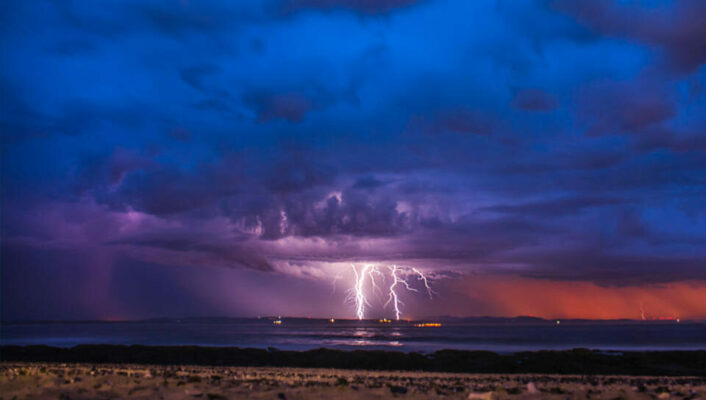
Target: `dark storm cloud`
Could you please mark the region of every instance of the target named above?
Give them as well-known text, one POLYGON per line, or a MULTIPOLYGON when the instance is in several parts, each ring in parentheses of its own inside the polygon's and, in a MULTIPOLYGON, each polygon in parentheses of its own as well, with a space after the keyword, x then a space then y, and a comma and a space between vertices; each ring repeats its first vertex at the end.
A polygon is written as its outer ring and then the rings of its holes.
POLYGON ((44 115, 41 115, 29 107, 12 87, 8 85, 4 82, 0 81, 4 105, 0 111, 0 123, 2 139, 4 143, 8 143, 34 137, 48 135, 57 131, 63 131, 56 128, 61 125, 61 122, 44 115))
POLYGON ((150 31, 180 40, 190 34, 211 35, 234 29, 245 23, 260 19, 263 14, 254 7, 243 4, 228 4, 211 1, 196 2, 150 2, 130 1, 119 4, 96 5, 70 1, 54 3, 41 2, 48 12, 55 13, 71 29, 87 34, 114 40, 124 36, 144 31, 150 31))
POLYGON ((136 114, 132 106, 119 107, 103 106, 72 99, 61 104, 51 111, 43 111, 35 109, 10 85, 0 84, 0 88, 3 92, 4 107, 0 115, 1 136, 8 143, 34 138, 45 137, 56 135, 78 136, 103 124, 108 123, 128 127, 133 127, 137 125, 142 117, 136 114))
POLYGON ((121 165, 115 163, 121 160, 113 160, 111 171, 113 175, 121 174, 120 182, 117 187, 100 188, 95 194, 98 201, 109 205, 114 208, 121 209, 130 208, 153 215, 166 215, 189 211, 209 205, 225 197, 234 195, 238 190, 241 179, 237 173, 225 174, 222 169, 230 166, 218 165, 205 165, 197 166, 191 171, 185 171, 175 167, 167 167, 156 165, 145 168, 128 169, 135 166, 126 164, 120 172, 121 165))
POLYGON ((288 120, 291 122, 301 122, 314 105, 312 99, 303 94, 291 92, 285 93, 255 93, 247 93, 244 99, 245 103, 252 107, 257 115, 257 122, 266 122, 278 119, 288 120))
POLYGON ((365 176, 360 178, 353 184, 352 188, 355 189, 373 190, 386 184, 386 182, 377 179, 373 176, 365 176))
POLYGON ((615 82, 603 82, 587 88, 582 92, 578 101, 579 110, 587 121, 588 133, 592 135, 638 132, 672 118, 676 116, 676 105, 674 100, 670 98, 672 94, 651 82, 642 82, 626 84, 615 82))
POLYGON ((410 215, 396 210, 396 202, 388 198, 373 198, 353 192, 345 191, 340 198, 335 196, 328 197, 323 204, 292 204, 287 209, 287 222, 291 230, 302 236, 315 236, 324 237, 343 234, 348 235, 370 237, 394 235, 402 233, 409 229, 410 215))
POLYGON ((179 36, 194 32, 206 34, 217 31, 234 23, 235 14, 225 12, 228 7, 213 7, 214 3, 209 4, 208 2, 194 6, 188 5, 185 3, 165 7, 164 5, 148 4, 141 5, 139 10, 147 21, 157 30, 168 35, 179 36))
POLYGON ((640 137, 636 145, 636 149, 643 151, 653 151, 656 149, 668 149, 675 152, 699 152, 703 153, 706 149, 706 136, 702 133, 706 131, 706 125, 696 124, 688 130, 684 131, 678 129, 674 129, 659 127, 645 131, 640 137))
POLYGON ((552 110, 557 107, 557 101, 553 96, 541 90, 535 89, 524 89, 516 92, 512 103, 518 108, 530 111, 547 112, 552 110))
POLYGON ((193 67, 185 68, 180 71, 181 78, 189 85, 196 89, 202 91, 206 90, 205 86, 204 79, 210 75, 218 73, 220 70, 220 68, 214 65, 202 65, 193 67))
POLYGON ((674 276, 687 275, 693 280, 703 280, 706 276, 702 266, 702 259, 698 257, 671 257, 624 255, 597 248, 578 248, 568 252, 561 250, 543 254, 525 254, 525 262, 529 267, 522 275, 528 277, 573 280, 589 280, 605 285, 638 285, 644 283, 665 283, 675 281, 674 276), (671 271, 671 275, 664 275, 665 269, 671 271))
POLYGON ((646 6, 640 3, 626 2, 617 3, 609 0, 592 1, 588 2, 577 0, 559 0, 553 2, 555 7, 576 17, 578 21, 587 25, 603 34, 631 39, 657 47, 665 52, 667 64, 682 72, 694 71, 706 61, 706 29, 703 22, 706 18, 706 4, 699 0, 661 1, 646 6))
POLYGON ((461 108, 457 109, 443 110, 437 113, 431 119, 423 117, 414 117, 410 122, 410 129, 420 129, 429 133, 436 133, 449 132, 465 134, 488 135, 492 133, 494 129, 495 121, 485 113, 479 110, 471 110, 461 108))
POLYGON ((155 258, 146 257, 138 251, 136 257, 163 264, 205 267, 247 268, 262 271, 272 271, 273 267, 267 259, 252 248, 234 243, 227 244, 223 243, 219 244, 203 242, 203 236, 184 233, 162 232, 156 235, 146 235, 122 238, 106 243, 112 246, 127 246, 131 248, 146 248, 150 252, 156 249, 164 252, 155 258))
POLYGON ((554 200, 526 203, 515 205, 496 205, 484 208, 481 210, 501 213, 547 217, 577 214, 585 208, 619 204, 625 201, 613 198, 590 198, 592 197, 583 197, 565 198, 554 200))
POLYGON ((277 161, 274 165, 265 172, 264 179, 268 188, 277 193, 287 193, 296 192, 318 186, 332 184, 334 180, 336 172, 334 168, 324 164, 311 163, 304 157, 288 157, 277 161))
MULTIPOLYGON (((227 267, 232 280, 266 271, 269 279, 287 280, 279 274, 323 278, 322 264, 353 261, 402 263, 455 274, 488 272, 550 280, 588 280, 607 286, 703 279, 706 245, 703 201, 706 182, 706 84, 702 3, 658 1, 642 8, 636 3, 553 1, 473 2, 458 0, 274 0, 260 3, 185 2, 57 3, 3 3, 1 87, 3 254, 11 251, 12 279, 21 279, 20 267, 29 262, 36 274, 46 270, 37 264, 58 256, 61 267, 76 259, 76 272, 70 276, 90 288, 110 280, 103 274, 125 277, 119 265, 171 275, 167 267, 189 267, 213 278, 188 296, 207 299, 219 273, 205 267, 227 267)), ((238 290, 263 300, 266 294, 250 293, 246 284, 236 284, 238 290)))
POLYGON ((423 1, 424 0, 280 0, 280 8, 283 13, 290 13, 302 10, 323 10, 327 11, 340 9, 353 11, 362 15, 375 15, 386 14, 398 9, 423 1))

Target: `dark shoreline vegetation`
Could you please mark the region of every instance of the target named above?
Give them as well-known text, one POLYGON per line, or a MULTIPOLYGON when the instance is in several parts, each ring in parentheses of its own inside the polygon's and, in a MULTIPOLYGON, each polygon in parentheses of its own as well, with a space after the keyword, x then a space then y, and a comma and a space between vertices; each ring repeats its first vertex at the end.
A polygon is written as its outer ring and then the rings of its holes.
POLYGON ((23 346, 8 345, 0 347, 0 361, 5 362, 45 362, 68 363, 172 365, 235 366, 327 368, 375 370, 393 370, 473 373, 520 373, 565 374, 706 376, 706 351, 655 351, 633 352, 606 352, 597 350, 577 349, 562 351, 543 351, 502 354, 484 351, 443 350, 428 354, 370 350, 343 351, 323 348, 305 351, 285 351, 272 348, 266 349, 228 347, 113 345, 81 345, 70 348, 63 348, 40 345, 23 346))

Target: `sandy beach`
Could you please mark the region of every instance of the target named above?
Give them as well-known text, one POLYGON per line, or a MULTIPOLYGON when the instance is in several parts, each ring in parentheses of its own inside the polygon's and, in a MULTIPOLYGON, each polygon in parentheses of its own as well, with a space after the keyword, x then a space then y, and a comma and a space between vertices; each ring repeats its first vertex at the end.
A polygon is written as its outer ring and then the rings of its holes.
POLYGON ((706 399, 706 377, 581 376, 577 375, 493 374, 466 374, 287 368, 119 365, 64 364, 46 363, 3 363, 0 367, 0 398, 6 399, 209 399, 378 399, 396 397, 411 399, 432 398, 459 399, 518 399, 529 398, 576 399, 706 399))

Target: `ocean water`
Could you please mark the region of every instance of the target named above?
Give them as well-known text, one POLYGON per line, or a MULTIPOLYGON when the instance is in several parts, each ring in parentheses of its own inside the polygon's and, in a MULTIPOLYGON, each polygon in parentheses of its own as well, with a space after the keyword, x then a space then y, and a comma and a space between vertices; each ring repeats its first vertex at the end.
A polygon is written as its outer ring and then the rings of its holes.
POLYGON ((258 319, 200 319, 129 322, 63 322, 41 323, 5 323, 0 326, 0 343, 25 345, 38 344, 67 347, 83 344, 113 344, 230 346, 264 348, 272 347, 284 350, 303 350, 323 347, 348 350, 365 349, 430 352, 442 349, 487 350, 504 353, 533 350, 558 350, 578 348, 609 350, 683 350, 706 349, 706 322, 640 322, 622 321, 614 322, 562 321, 560 325, 553 321, 522 321, 508 320, 486 321, 442 321, 442 327, 419 327, 407 322, 380 323, 376 321, 362 321, 338 320, 333 323, 327 320, 285 319, 278 325, 267 319, 258 319))

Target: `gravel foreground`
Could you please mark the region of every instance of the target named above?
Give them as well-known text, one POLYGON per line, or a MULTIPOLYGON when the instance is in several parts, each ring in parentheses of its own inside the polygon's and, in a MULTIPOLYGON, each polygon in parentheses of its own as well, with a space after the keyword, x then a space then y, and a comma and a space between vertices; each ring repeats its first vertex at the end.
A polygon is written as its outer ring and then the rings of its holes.
POLYGON ((616 376, 463 374, 290 368, 119 365, 62 364, 46 363, 0 363, 0 399, 131 399, 202 399, 213 400, 236 399, 373 399, 396 398, 414 399, 431 398, 456 399, 523 399, 527 398, 570 399, 706 399, 706 377, 660 377, 616 376))

